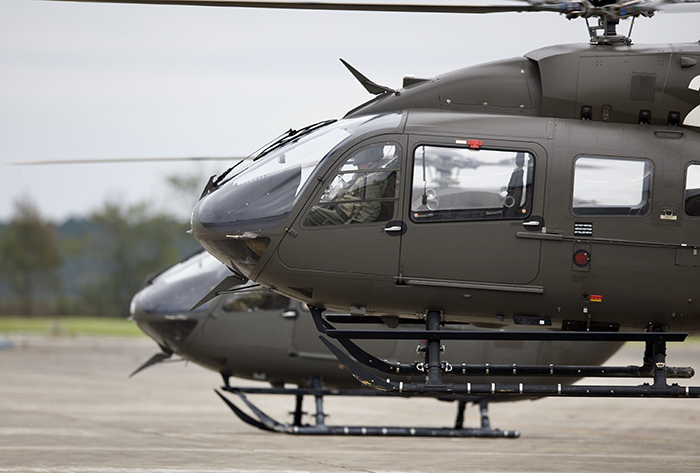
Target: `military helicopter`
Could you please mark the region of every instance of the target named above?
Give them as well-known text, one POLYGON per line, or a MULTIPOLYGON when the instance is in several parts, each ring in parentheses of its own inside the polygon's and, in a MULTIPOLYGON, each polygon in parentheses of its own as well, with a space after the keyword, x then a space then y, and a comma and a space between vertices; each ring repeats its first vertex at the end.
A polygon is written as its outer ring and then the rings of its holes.
MULTIPOLYGON (((156 342, 161 350, 134 371, 131 376, 152 365, 171 359, 173 354, 221 374, 225 383, 221 390, 237 395, 254 414, 254 419, 217 391, 226 403, 244 422, 267 431, 309 435, 389 435, 483 437, 518 437, 518 431, 491 429, 488 415, 488 402, 509 400, 493 396, 459 398, 454 428, 342 426, 326 425, 322 398, 327 395, 360 396, 382 395, 383 393, 358 386, 356 381, 319 340, 308 306, 250 283, 209 300, 193 311, 189 310, 202 294, 211 290, 231 272, 208 253, 202 251, 148 279, 142 290, 134 296, 130 310, 131 316, 142 330, 156 342), (293 423, 281 423, 268 416, 247 398, 246 394, 284 394, 296 396, 293 423), (464 412, 467 402, 479 404, 482 424, 477 428, 463 428, 464 412), (316 411, 312 417, 315 422, 312 426, 302 422, 302 402, 305 395, 315 397, 316 411), (231 379, 238 378, 270 382, 270 388, 231 386, 231 379)), ((470 341, 466 344, 447 341, 445 348, 449 353, 470 359, 471 381, 498 381, 503 378, 485 373, 490 370, 498 370, 500 363, 516 357, 522 365, 551 364, 557 372, 562 372, 564 365, 577 365, 565 382, 571 384, 585 375, 601 375, 613 369, 599 366, 618 350, 622 344, 593 342, 579 346, 553 341, 517 342, 470 341)), ((389 342, 366 342, 361 346, 392 360, 415 357, 417 367, 421 362, 414 341, 393 340, 389 342)), ((623 367, 616 369, 642 375, 645 367, 623 367)), ((524 382, 544 382, 547 375, 522 377, 524 382)), ((472 326, 452 324, 450 330, 480 331, 472 326)))
MULTIPOLYGON (((348 64, 348 69, 375 98, 351 110, 341 120, 324 122, 289 133, 257 155, 251 164, 235 166, 209 181, 192 215, 192 232, 203 247, 238 275, 238 284, 251 280, 310 305, 318 329, 336 339, 409 337, 428 340, 429 382, 421 384, 379 379, 352 363, 329 341, 329 346, 364 384, 388 391, 442 396, 460 394, 559 395, 700 396, 700 388, 666 385, 666 343, 679 341, 700 329, 696 282, 699 276, 697 231, 700 158, 700 44, 638 46, 616 30, 621 19, 650 16, 684 2, 646 1, 561 2, 533 1, 510 5, 398 5, 164 0, 104 0, 110 3, 157 3, 239 7, 473 13, 549 11, 587 20, 590 44, 549 46, 521 57, 470 67, 427 79, 407 77, 400 90, 377 84, 348 64), (645 359, 654 359, 654 384, 631 389, 548 386, 457 385, 442 382, 441 339, 472 338, 578 341, 646 341, 645 359), (350 317, 381 316, 384 320, 425 319, 426 331, 337 331, 323 314, 326 309, 350 313, 350 317), (466 322, 485 327, 535 325, 548 330, 527 333, 449 334, 439 328, 444 322, 466 322)), ((355 359, 374 360, 368 353, 356 353, 355 359)))

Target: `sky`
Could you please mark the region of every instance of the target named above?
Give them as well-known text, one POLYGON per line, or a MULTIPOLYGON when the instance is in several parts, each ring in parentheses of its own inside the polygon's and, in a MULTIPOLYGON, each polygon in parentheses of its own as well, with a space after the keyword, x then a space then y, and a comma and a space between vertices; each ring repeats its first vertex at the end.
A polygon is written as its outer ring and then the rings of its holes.
MULTIPOLYGON (((9 165, 15 161, 155 157, 245 157, 286 130, 341 116, 371 97, 338 60, 343 58, 375 82, 399 89, 403 76, 430 77, 475 64, 514 57, 551 44, 588 42, 584 20, 568 20, 554 13, 522 13, 482 15, 287 11, 206 7, 65 3, 36 0, 1 0, 0 5, 0 222, 10 220, 17 198, 31 198, 44 218, 57 223, 101 209, 106 201, 128 205, 146 202, 154 208, 187 219, 193 204, 166 184, 167 175, 198 176, 202 189, 209 175, 220 173, 236 161, 141 164, 112 164, 29 166, 9 165)), ((632 36, 636 44, 692 42, 700 40, 700 13, 660 14, 651 19, 637 19, 632 36)), ((618 31, 626 33, 630 23, 624 22, 618 31)))

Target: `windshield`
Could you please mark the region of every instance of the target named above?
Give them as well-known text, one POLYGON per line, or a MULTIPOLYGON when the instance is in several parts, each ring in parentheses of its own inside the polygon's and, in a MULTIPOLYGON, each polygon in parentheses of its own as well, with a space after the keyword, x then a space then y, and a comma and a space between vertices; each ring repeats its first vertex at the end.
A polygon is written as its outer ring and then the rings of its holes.
MULTIPOLYGON (((174 266, 155 278, 150 286, 143 289, 139 295, 139 303, 146 312, 153 314, 164 314, 168 315, 189 314, 189 310, 227 276, 231 275, 230 270, 206 252, 202 252, 174 266)), ((210 306, 209 302, 197 309, 197 313, 206 312, 210 306)))
POLYGON ((364 117, 341 120, 291 142, 269 154, 261 157, 242 170, 226 182, 234 180, 233 185, 241 185, 268 175, 277 174, 289 168, 301 169, 301 178, 295 192, 296 197, 309 176, 326 155, 349 137, 360 131, 365 132, 369 123, 373 128, 390 126, 391 122, 395 126, 399 124, 400 114, 364 117))
POLYGON ((329 124, 289 142, 268 154, 264 155, 233 175, 201 200, 196 211, 201 224, 208 228, 225 232, 253 231, 276 228, 290 212, 315 169, 323 159, 353 136, 384 128, 395 128, 399 125, 401 117, 400 112, 387 115, 367 116, 342 120, 329 124))

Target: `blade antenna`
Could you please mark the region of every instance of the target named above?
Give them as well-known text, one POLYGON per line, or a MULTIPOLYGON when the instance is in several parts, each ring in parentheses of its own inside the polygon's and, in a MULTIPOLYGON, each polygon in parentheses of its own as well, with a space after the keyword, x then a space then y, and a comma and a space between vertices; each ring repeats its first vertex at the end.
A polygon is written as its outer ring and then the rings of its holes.
POLYGON ((377 95, 385 93, 389 93, 397 95, 400 95, 400 92, 394 89, 384 86, 377 84, 369 79, 348 63, 340 57, 340 60, 353 75, 363 86, 370 94, 377 95))

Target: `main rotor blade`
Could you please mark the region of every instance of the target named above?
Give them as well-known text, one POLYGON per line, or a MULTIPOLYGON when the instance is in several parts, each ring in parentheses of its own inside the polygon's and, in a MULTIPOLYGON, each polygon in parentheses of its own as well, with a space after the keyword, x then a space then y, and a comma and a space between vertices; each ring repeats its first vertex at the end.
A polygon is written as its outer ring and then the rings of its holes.
POLYGON ((655 10, 665 13, 691 13, 700 11, 700 0, 686 0, 677 2, 672 0, 666 0, 660 2, 660 4, 656 5, 655 10))
POLYGON ((221 0, 44 0, 59 2, 106 3, 162 5, 199 6, 250 8, 342 11, 395 12, 480 14, 515 12, 553 12, 563 14, 570 18, 581 17, 605 16, 613 18, 625 18, 642 14, 648 16, 659 10, 669 13, 695 11, 698 8, 684 9, 676 9, 680 5, 698 5, 699 0, 633 0, 628 2, 623 0, 602 6, 595 7, 587 0, 570 1, 544 0, 516 0, 521 5, 457 5, 395 4, 317 2, 242 1, 221 0))
MULTIPOLYGON (((152 158, 118 158, 96 159, 50 160, 28 161, 19 161, 7 163, 7 165, 23 166, 28 165, 38 165, 93 164, 131 163, 150 162, 196 161, 216 161, 220 160, 231 161, 238 161, 252 158, 246 157, 159 157, 152 158)), ((63 1, 61 0, 50 0, 53 1, 63 1)))
POLYGON ((210 0, 44 0, 48 1, 98 3, 143 4, 154 5, 180 5, 222 7, 253 8, 315 10, 346 11, 402 12, 431 13, 457 13, 478 14, 508 12, 562 11, 558 3, 556 6, 549 4, 526 4, 518 6, 502 5, 431 5, 409 4, 382 4, 307 2, 252 1, 210 0))

